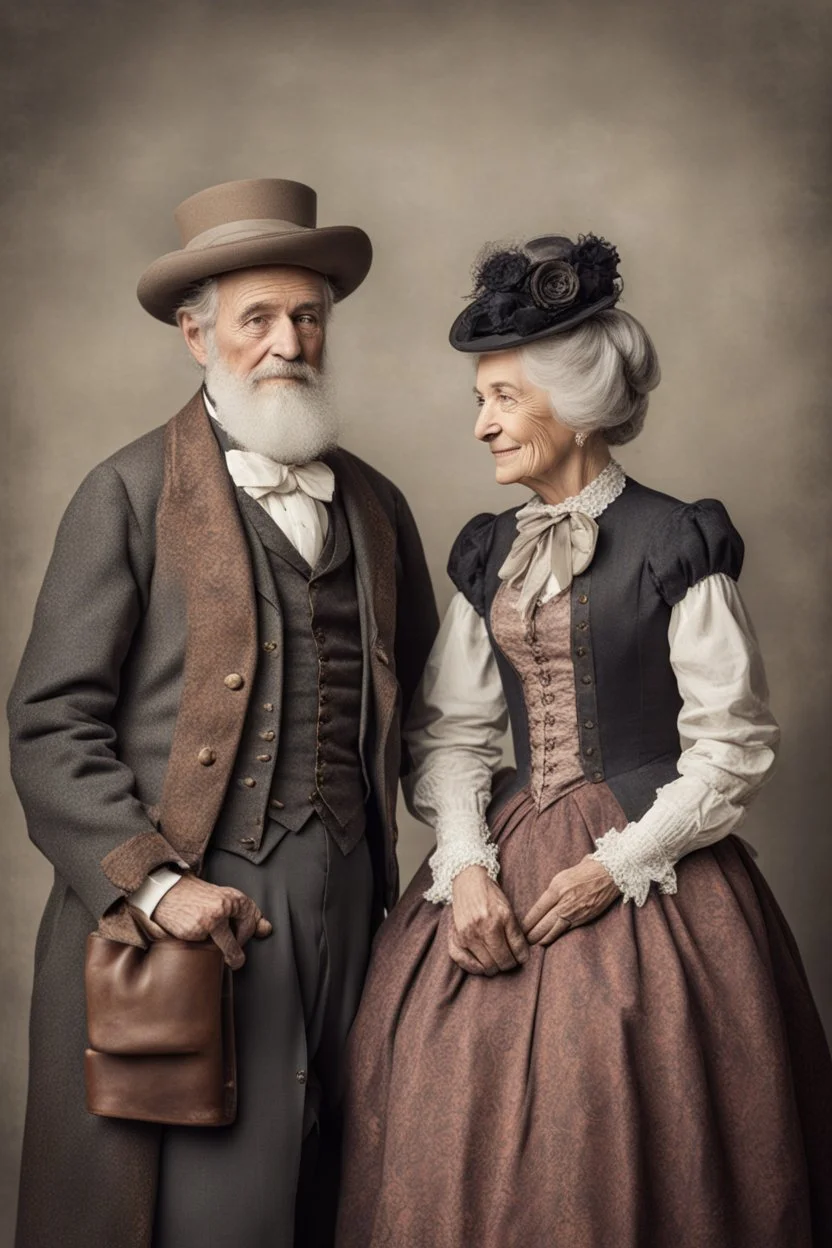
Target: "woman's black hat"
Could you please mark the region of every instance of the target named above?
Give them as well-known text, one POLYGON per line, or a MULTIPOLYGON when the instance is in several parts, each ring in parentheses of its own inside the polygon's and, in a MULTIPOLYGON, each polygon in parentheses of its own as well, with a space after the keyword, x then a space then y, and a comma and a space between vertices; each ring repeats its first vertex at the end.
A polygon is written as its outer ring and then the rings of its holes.
POLYGON ((450 332, 450 344, 459 351, 480 353, 510 349, 572 328, 596 313, 617 303, 624 285, 616 269, 620 259, 616 248, 603 239, 590 234, 579 236, 577 242, 557 235, 541 236, 521 246, 488 251, 475 263, 473 301, 455 320, 450 332))

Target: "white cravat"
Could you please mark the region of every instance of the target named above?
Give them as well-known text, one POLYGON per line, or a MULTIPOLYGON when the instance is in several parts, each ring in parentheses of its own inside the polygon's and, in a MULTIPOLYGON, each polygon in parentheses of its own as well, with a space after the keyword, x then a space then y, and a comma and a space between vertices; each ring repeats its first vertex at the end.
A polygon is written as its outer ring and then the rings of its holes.
POLYGON ((332 499, 334 491, 334 474, 326 464, 316 461, 303 465, 284 465, 256 452, 235 450, 225 452, 228 469, 233 481, 262 506, 310 566, 316 565, 322 551, 328 530, 328 514, 324 503, 332 499))

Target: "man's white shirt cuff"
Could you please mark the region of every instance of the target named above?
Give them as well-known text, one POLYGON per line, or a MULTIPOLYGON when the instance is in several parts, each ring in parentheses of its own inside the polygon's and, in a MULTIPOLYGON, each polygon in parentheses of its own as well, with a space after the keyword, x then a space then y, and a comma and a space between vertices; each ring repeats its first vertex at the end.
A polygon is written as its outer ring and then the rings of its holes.
POLYGON ((169 890, 182 879, 182 875, 164 866, 160 866, 149 873, 139 888, 129 895, 127 899, 129 903, 144 913, 146 917, 151 918, 156 907, 169 890))

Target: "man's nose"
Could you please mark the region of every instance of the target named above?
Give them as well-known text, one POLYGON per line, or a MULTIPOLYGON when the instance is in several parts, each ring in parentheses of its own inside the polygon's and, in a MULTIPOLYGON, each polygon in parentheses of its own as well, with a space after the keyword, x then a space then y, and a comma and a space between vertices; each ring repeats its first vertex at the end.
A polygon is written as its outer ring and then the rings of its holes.
POLYGON ((278 356, 287 361, 297 360, 302 355, 301 344, 295 323, 288 315, 278 319, 274 327, 269 347, 270 354, 278 356))

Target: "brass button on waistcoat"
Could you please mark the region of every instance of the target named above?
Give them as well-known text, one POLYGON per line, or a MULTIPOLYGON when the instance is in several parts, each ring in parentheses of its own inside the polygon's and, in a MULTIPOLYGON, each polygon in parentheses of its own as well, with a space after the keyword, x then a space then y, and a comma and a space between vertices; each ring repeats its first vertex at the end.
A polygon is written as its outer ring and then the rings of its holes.
POLYGON ((259 735, 262 740, 271 742, 275 740, 275 734, 273 730, 268 730, 260 733, 259 735))
POLYGON ((277 644, 274 640, 269 640, 263 643, 263 650, 269 652, 273 651, 277 648, 277 644))
POLYGON ((584 593, 580 593, 577 598, 578 603, 585 606, 588 602, 588 596, 584 593))
POLYGON ((595 728, 595 724, 593 720, 587 719, 584 723, 584 729, 591 730, 595 728))
POLYGON ((243 786, 247 788, 252 788, 256 786, 256 780, 249 776, 241 778, 240 783, 243 786))
POLYGON ((587 620, 583 620, 578 623, 578 627, 581 631, 585 631, 589 626, 587 620))
POLYGON ((206 746, 200 749, 197 756, 199 763, 204 766, 207 767, 211 766, 216 760, 216 752, 211 748, 206 746))
POLYGON ((271 702, 263 702, 263 709, 268 712, 272 712, 274 709, 274 704, 271 702))
POLYGON ((269 753, 263 753, 256 756, 256 760, 259 762, 267 762, 271 761, 272 755, 269 753))
POLYGON ((583 646, 579 646, 576 650, 577 657, 584 657, 587 653, 587 649, 583 646))
POLYGON ((239 839, 239 844, 247 848, 251 848, 255 847, 257 843, 256 838, 250 837, 243 837, 239 839))
POLYGON ((305 1070, 297 1070, 295 1077, 298 1083, 302 1085, 306 1083, 307 1079, 307 1075, 305 1070))
POLYGON ((242 688, 245 682, 243 676, 238 673, 229 673, 224 679, 224 684, 229 690, 236 691, 242 688))
POLYGON ((600 771, 595 771, 593 774, 593 780, 596 782, 600 782, 603 778, 603 773, 600 771))
POLYGON ((589 685, 592 683, 592 679, 589 675, 585 675, 581 677, 582 684, 589 685))
POLYGON ((584 750, 585 755, 590 757, 594 755, 595 751, 594 747, 589 746, 584 750))

